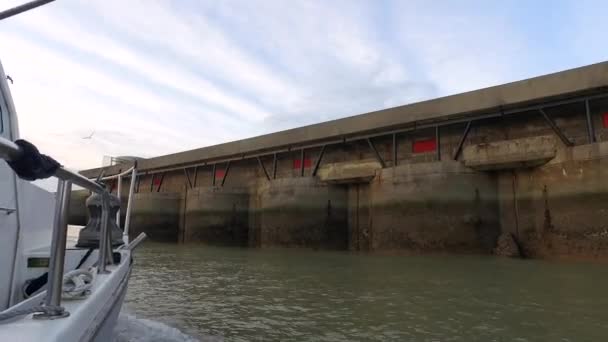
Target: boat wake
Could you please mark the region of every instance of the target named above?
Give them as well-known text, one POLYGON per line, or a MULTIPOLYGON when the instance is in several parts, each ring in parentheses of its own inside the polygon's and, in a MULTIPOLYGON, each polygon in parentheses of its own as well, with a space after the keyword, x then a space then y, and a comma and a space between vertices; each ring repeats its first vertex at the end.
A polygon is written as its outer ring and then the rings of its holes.
MULTIPOLYGON (((184 333, 177 329, 156 321, 140 318, 138 318, 131 314, 121 313, 116 324, 115 329, 114 338, 115 342, 191 342, 195 342, 200 340, 184 333)), ((223 341, 223 339, 213 338, 215 339, 205 339, 201 341, 223 341)))

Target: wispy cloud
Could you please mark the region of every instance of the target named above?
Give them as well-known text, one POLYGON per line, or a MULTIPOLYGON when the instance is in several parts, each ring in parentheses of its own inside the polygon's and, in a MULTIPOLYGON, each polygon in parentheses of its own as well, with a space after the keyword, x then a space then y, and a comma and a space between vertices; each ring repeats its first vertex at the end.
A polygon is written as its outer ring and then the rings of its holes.
MULTIPOLYGON (((103 155, 136 155, 148 157, 209 145, 491 85, 607 59, 607 50, 598 48, 602 19, 588 7, 607 5, 559 1, 549 7, 521 2, 500 4, 477 1, 440 2, 416 1, 219 1, 101 1, 59 1, 1 23, 0 54, 5 70, 16 82, 11 87, 19 114, 22 136, 40 145, 42 150, 53 155, 72 168, 98 167, 103 155), (81 139, 96 130, 93 139, 81 139)), ((24 2, 11 0, 1 6, 5 7, 24 2)))

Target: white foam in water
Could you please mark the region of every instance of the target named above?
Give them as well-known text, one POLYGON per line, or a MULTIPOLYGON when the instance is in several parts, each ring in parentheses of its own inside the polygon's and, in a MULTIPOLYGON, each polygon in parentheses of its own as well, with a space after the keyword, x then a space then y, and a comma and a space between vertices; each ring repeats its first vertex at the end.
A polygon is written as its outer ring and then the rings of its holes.
MULTIPOLYGON (((138 318, 131 314, 121 313, 118 319, 115 329, 115 341, 120 342, 193 342, 199 341, 199 340, 183 333, 177 329, 162 323, 142 318, 138 318)), ((215 341, 223 341, 223 339, 212 339, 215 341)))

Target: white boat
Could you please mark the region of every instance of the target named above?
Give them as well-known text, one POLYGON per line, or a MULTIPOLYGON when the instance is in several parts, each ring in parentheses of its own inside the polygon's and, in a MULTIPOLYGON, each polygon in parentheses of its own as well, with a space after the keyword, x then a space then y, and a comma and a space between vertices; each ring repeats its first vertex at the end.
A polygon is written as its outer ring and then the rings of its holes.
MULTIPOLYGON (((17 117, 4 70, 0 63, 0 158, 6 161, 0 161, 0 341, 111 341, 115 324, 124 299, 132 266, 132 250, 145 238, 143 234, 132 241, 128 240, 128 228, 133 187, 130 188, 123 236, 116 241, 112 236, 111 195, 104 185, 103 179, 91 180, 65 169, 49 157, 42 155, 28 143, 19 140, 17 117), (95 235, 96 245, 90 241, 87 247, 66 246, 69 203, 72 184, 78 185, 96 194, 102 209, 96 222, 89 222, 97 225, 99 233, 95 235), (55 176, 58 181, 57 193, 51 193, 31 184, 28 180, 55 176)), ((125 173, 111 177, 120 180, 124 177, 136 178, 135 165, 125 173)), ((120 212, 116 218, 119 225, 120 212)))

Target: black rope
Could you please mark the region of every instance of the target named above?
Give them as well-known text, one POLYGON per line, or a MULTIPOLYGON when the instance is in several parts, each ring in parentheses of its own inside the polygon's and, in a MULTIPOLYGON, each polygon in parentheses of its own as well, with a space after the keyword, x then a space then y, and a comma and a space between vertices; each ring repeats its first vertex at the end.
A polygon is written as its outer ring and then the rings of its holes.
POLYGON ((51 157, 40 153, 34 145, 25 140, 15 140, 15 144, 19 146, 22 152, 18 158, 8 162, 9 165, 17 175, 21 178, 29 181, 33 181, 39 179, 44 179, 53 176, 57 170, 61 165, 51 157))

